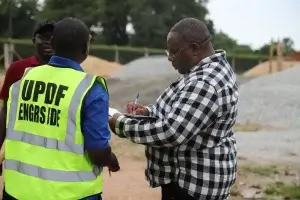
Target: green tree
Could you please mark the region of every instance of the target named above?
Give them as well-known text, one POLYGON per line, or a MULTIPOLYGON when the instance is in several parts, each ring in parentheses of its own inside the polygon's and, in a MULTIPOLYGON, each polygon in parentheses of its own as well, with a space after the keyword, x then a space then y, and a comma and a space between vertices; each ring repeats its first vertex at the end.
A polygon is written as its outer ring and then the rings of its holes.
POLYGON ((37 7, 37 0, 0 0, 0 35, 2 36, 9 37, 9 13, 11 9, 12 19, 12 31, 11 36, 14 38, 18 38, 31 37, 32 35, 33 30, 36 24, 36 16, 38 12, 37 7), (10 2, 11 4, 12 2, 11 7, 10 6, 10 2))
MULTIPOLYGON (((94 41, 103 41, 107 44, 128 45, 128 44, 137 46, 158 47, 160 48, 165 47, 165 38, 170 28, 178 21, 185 17, 195 17, 204 20, 208 12, 205 6, 207 1, 203 1, 188 0, 184 2, 183 0, 138 0, 140 1, 132 0, 86 0, 82 1, 72 0, 45 0, 43 10, 41 14, 41 18, 50 18, 54 16, 59 19, 69 16, 79 18, 85 22, 90 27, 99 27, 102 29, 94 32, 94 41), (126 30, 128 23, 132 23, 134 30, 134 34, 129 35, 126 30)), ((213 21, 207 20, 208 26, 213 34, 213 21)))
POLYGON ((217 33, 214 36, 212 41, 215 49, 223 49, 230 52, 234 51, 234 50, 237 46, 238 45, 236 40, 235 40, 226 34, 221 31, 217 33))
MULTIPOLYGON (((131 37, 131 45, 152 47, 165 48, 166 40, 166 36, 171 27, 177 22, 182 19, 186 17, 194 17, 205 21, 208 13, 206 6, 204 1, 186 0, 187 1, 179 0, 140 0, 138 4, 133 0, 129 0, 131 9, 130 11, 131 21, 135 33, 131 37)), ((211 22, 210 25, 214 25, 211 22)))
POLYGON ((283 40, 283 46, 285 55, 286 54, 293 52, 294 50, 293 45, 294 47, 294 42, 291 38, 287 37, 286 36, 283 40))
POLYGON ((103 28, 102 35, 104 39, 106 44, 127 45, 129 42, 129 38, 126 29, 128 22, 130 6, 127 0, 104 0, 103 12, 103 16, 101 20, 101 27, 103 28))
POLYGON ((67 17, 75 17, 80 19, 86 23, 88 27, 96 26, 99 24, 101 17, 103 13, 103 0, 80 0, 82 1, 74 0, 45 0, 44 3, 43 9, 40 16, 42 18, 54 18, 58 20, 67 17))
POLYGON ((233 50, 234 53, 241 54, 247 54, 251 53, 249 54, 253 53, 253 52, 252 48, 248 45, 242 45, 238 44, 233 50))

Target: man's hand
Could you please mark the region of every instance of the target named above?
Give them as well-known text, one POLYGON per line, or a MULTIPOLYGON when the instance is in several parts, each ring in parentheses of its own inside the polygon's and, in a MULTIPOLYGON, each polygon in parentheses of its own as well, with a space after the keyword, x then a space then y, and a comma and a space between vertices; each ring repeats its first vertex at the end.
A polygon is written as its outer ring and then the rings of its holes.
POLYGON ((111 156, 108 164, 108 168, 110 172, 116 172, 120 170, 120 168, 118 160, 114 153, 111 153, 111 156))
POLYGON ((112 132, 115 133, 116 133, 115 129, 116 123, 117 118, 122 114, 115 114, 114 116, 110 117, 109 118, 109 126, 112 132))
POLYGON ((126 106, 126 110, 124 111, 128 114, 132 114, 139 115, 149 116, 149 113, 146 107, 140 104, 136 104, 133 102, 128 103, 126 106))

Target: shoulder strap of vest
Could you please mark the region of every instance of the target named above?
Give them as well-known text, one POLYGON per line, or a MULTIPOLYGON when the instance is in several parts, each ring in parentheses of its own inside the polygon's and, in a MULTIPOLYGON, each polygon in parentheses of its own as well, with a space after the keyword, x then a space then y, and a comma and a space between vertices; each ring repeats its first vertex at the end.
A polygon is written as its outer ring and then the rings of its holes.
MULTIPOLYGON (((22 77, 23 78, 25 75, 27 75, 30 70, 34 69, 35 67, 28 67, 26 68, 22 77)), ((49 65, 41 65, 41 66, 49 66, 49 65)), ((37 67, 37 66, 36 67, 37 67)))
POLYGON ((103 77, 99 76, 97 76, 96 79, 104 88, 108 93, 108 88, 106 82, 106 81, 103 77))
POLYGON ((27 75, 29 71, 33 69, 33 67, 29 67, 27 68, 26 68, 22 77, 22 78, 26 76, 27 75))

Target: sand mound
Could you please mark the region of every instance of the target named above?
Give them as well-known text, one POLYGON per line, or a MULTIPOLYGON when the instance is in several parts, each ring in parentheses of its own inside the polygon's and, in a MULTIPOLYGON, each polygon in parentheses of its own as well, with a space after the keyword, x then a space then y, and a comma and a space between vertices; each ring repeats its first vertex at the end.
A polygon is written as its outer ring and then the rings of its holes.
POLYGON ((94 56, 88 56, 88 57, 81 65, 87 73, 91 73, 97 75, 106 77, 114 73, 115 73, 121 69, 121 65, 117 63, 113 62, 111 62, 98 58, 94 56))
POLYGON ((0 75, 0 90, 1 90, 3 85, 5 76, 4 75, 0 75))
POLYGON ((300 92, 300 64, 284 71, 256 78, 240 86, 239 103, 239 110, 237 122, 242 123, 248 123, 258 124, 282 128, 300 128, 300 92))
MULTIPOLYGON (((261 76, 265 75, 270 74, 270 71, 273 73, 280 71, 277 66, 277 61, 275 60, 272 61, 272 66, 271 71, 270 69, 270 65, 269 61, 264 62, 259 64, 260 65, 255 66, 249 70, 244 73, 243 75, 246 76, 261 76)), ((297 64, 300 64, 300 62, 294 61, 283 61, 282 66, 282 70, 288 69, 297 64)))

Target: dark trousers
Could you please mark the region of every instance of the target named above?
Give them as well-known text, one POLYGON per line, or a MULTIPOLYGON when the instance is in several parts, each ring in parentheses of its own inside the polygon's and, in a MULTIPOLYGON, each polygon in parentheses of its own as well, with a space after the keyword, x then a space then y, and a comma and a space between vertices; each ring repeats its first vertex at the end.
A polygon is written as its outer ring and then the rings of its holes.
POLYGON ((4 189, 3 191, 3 195, 2 200, 18 200, 8 194, 4 189))
POLYGON ((174 183, 170 183, 170 184, 163 185, 161 186, 162 200, 196 200, 191 196, 190 196, 186 190, 181 189, 178 185, 179 184, 174 183))
MULTIPOLYGON (((18 200, 8 194, 5 190, 4 188, 3 191, 3 196, 2 200, 18 200)), ((98 200, 102 200, 102 197, 100 193, 99 195, 97 195, 96 199, 98 200)), ((88 197, 84 199, 90 200, 88 199, 93 199, 94 200, 94 198, 92 197, 88 197)))

